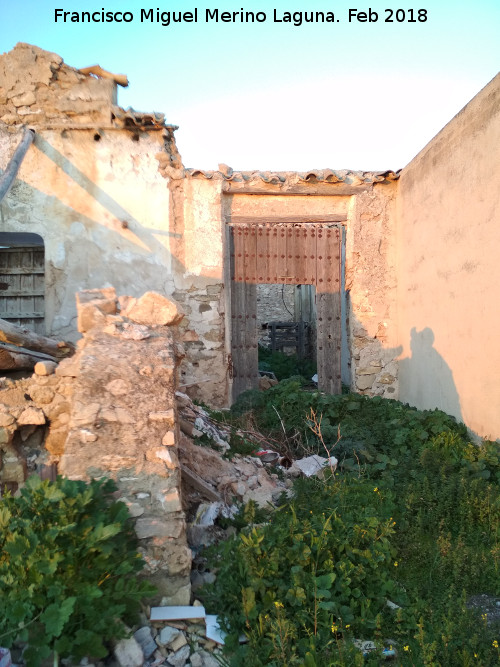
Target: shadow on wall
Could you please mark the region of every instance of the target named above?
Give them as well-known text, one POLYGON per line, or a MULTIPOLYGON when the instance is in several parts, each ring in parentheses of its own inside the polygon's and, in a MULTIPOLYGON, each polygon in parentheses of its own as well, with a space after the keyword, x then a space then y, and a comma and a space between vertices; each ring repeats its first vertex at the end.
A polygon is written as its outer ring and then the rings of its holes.
POLYGON ((418 332, 415 326, 411 328, 411 356, 399 360, 399 372, 400 386, 405 388, 405 396, 410 404, 414 405, 421 409, 435 409, 436 407, 453 416, 459 421, 463 421, 459 396, 455 384, 452 371, 444 359, 434 347, 435 336, 431 328, 427 327, 418 332))

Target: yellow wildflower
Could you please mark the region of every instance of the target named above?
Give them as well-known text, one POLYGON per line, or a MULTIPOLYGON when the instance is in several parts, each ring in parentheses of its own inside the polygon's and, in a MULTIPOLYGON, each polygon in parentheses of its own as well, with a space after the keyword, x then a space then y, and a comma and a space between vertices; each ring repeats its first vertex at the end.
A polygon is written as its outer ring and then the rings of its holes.
POLYGON ((275 601, 274 604, 276 608, 282 608, 284 607, 283 603, 279 601, 275 601))
POLYGON ((497 640, 494 640, 492 644, 493 647, 498 649, 499 648, 499 644, 497 640))
POLYGON ((410 649, 409 645, 405 645, 403 648, 404 651, 408 652, 410 649))
POLYGON ((334 633, 338 631, 338 626, 334 623, 333 625, 332 623, 331 629, 332 633, 334 633))
POLYGON ((394 567, 398 567, 398 561, 395 561, 394 563, 394 567))

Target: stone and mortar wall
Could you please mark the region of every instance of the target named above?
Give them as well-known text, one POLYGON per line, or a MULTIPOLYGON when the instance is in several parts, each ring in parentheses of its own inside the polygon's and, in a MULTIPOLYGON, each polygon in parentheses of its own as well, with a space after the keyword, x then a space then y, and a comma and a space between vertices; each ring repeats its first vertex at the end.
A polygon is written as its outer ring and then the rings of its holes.
POLYGON ((402 171, 398 196, 398 315, 399 343, 402 349, 400 368, 400 398, 422 409, 438 407, 463 421, 479 436, 500 439, 500 391, 498 329, 500 314, 498 303, 500 228, 500 162, 498 153, 500 144, 500 75, 497 75, 402 171))
POLYGON ((402 349, 396 345, 396 325, 397 321, 396 304, 397 273, 396 268, 396 240, 395 199, 398 185, 396 181, 386 184, 375 184, 372 188, 351 198, 346 231, 346 264, 345 287, 348 294, 348 341, 351 358, 351 388, 359 393, 382 396, 386 398, 398 398, 398 366, 397 359, 402 349))
POLYGON ((5 485, 22 483, 28 472, 44 472, 50 464, 57 463, 59 473, 73 479, 113 477, 119 488, 119 498, 128 505, 147 565, 145 573, 158 588, 158 594, 165 604, 189 604, 191 553, 186 543, 185 518, 180 497, 181 479, 177 453, 178 433, 175 397, 177 366, 183 353, 169 326, 179 321, 182 315, 174 303, 156 293, 148 292, 140 298, 117 297, 113 288, 85 291, 78 294, 78 325, 83 337, 79 342, 76 356, 61 362, 55 370, 42 364, 31 379, 8 383, 0 393, 0 451, 2 455, 0 481, 5 485))
POLYGON ((173 277, 175 289, 172 295, 182 306, 185 316, 179 325, 179 334, 186 351, 186 357, 180 368, 179 388, 193 398, 202 400, 212 405, 225 406, 228 400, 227 387, 228 370, 226 348, 225 291, 223 225, 221 215, 221 191, 220 182, 184 178, 177 180, 171 179, 172 250, 174 265, 173 277))
POLYGON ((294 321, 295 300, 295 285, 264 284, 262 285, 257 285, 257 323, 259 343, 267 346, 270 345, 269 330, 261 325, 270 322, 290 322, 294 321))
POLYGON ((92 124, 109 124, 111 120, 111 106, 116 103, 116 85, 112 80, 100 79, 80 73, 75 69, 64 64, 63 59, 57 55, 28 44, 18 43, 12 51, 0 56, 0 121, 10 125, 15 124, 92 124))

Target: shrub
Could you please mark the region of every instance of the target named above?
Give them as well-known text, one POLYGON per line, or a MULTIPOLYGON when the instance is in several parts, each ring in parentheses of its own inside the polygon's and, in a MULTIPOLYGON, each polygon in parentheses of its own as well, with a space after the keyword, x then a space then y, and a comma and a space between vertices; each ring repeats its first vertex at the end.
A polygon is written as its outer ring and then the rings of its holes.
POLYGON ((126 636, 122 619, 130 621, 138 611, 140 598, 153 593, 152 587, 135 576, 143 564, 136 550, 136 539, 125 504, 114 501, 115 484, 111 480, 87 483, 59 478, 53 483, 31 476, 18 497, 4 497, 0 503, 0 637, 3 645, 9 647, 17 639, 28 643, 23 657, 29 666, 36 667, 54 651, 56 665, 58 656, 70 656, 77 660, 87 655, 99 658, 107 655, 105 641, 126 636))

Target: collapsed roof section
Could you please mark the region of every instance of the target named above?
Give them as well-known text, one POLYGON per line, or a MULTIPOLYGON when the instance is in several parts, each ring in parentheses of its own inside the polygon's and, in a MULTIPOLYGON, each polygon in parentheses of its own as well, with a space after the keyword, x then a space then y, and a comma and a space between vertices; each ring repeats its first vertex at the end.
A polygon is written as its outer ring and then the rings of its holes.
POLYGON ((60 56, 26 43, 18 43, 11 51, 0 56, 0 121, 8 125, 28 125, 34 127, 81 127, 162 129, 166 127, 164 113, 141 113, 130 109, 124 110, 117 106, 117 85, 128 85, 127 76, 109 73, 98 66, 87 67, 80 70, 66 65, 60 56))

